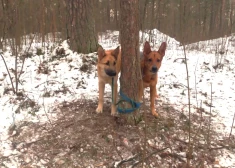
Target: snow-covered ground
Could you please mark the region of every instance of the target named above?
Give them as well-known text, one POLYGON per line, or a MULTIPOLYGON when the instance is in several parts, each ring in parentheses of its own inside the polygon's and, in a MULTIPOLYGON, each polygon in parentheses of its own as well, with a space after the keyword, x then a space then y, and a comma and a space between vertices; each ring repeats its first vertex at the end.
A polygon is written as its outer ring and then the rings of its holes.
MULTIPOLYGON (((29 120, 35 122, 46 122, 50 119, 56 119, 56 113, 52 110, 62 103, 74 101, 80 98, 90 99, 97 101, 98 93, 96 67, 96 53, 84 54, 79 54, 70 50, 66 40, 61 45, 65 50, 65 56, 59 60, 52 60, 56 53, 56 49, 52 43, 46 43, 45 48, 43 48, 44 54, 37 55, 36 50, 41 44, 36 42, 31 46, 32 57, 25 59, 24 67, 19 82, 19 92, 24 93, 24 100, 13 94, 10 80, 2 58, 0 58, 0 140, 1 143, 0 152, 7 157, 18 152, 11 149, 9 137, 15 134, 15 132, 8 133, 9 127, 14 127, 15 123, 29 120), (55 49, 52 53, 52 49, 55 49), (94 63, 94 65, 89 64, 94 63)), ((207 41, 203 41, 185 46, 189 73, 192 112, 196 112, 200 107, 205 110, 204 116, 211 112, 214 117, 212 119, 213 126, 224 137, 228 137, 230 133, 234 114, 235 92, 234 85, 235 53, 235 36, 221 38, 207 41)), ((187 115, 188 113, 187 81, 184 51, 182 46, 174 39, 156 30, 152 30, 150 35, 148 31, 144 33, 140 32, 140 39, 143 39, 140 44, 140 50, 142 50, 144 41, 150 40, 153 48, 157 50, 161 43, 166 40, 168 47, 159 73, 158 92, 163 103, 167 103, 173 106, 187 115)), ((118 45, 118 32, 108 31, 104 33, 100 33, 99 42, 105 49, 114 48, 118 45)), ((10 71, 14 84, 15 82, 14 74, 15 64, 15 59, 9 46, 2 54, 10 71)), ((219 165, 227 167, 235 165, 235 154, 226 152, 219 160, 219 165)), ((17 161, 11 158, 12 165, 17 165, 17 161)), ((18 69, 20 70, 22 64, 19 60, 18 69)), ((110 87, 106 87, 106 90, 110 91, 110 87)))

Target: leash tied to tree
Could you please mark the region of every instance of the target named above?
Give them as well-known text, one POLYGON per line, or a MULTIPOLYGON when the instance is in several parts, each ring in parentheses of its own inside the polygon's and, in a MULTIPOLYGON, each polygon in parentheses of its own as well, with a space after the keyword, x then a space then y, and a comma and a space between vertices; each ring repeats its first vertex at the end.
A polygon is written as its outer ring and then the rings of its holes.
MULTIPOLYGON (((120 90, 120 95, 121 99, 116 103, 117 106, 117 111, 120 113, 126 114, 124 113, 129 113, 133 112, 139 108, 140 108, 141 104, 140 102, 137 102, 133 100, 128 97, 120 90), (131 108, 121 108, 119 104, 123 102, 128 102, 131 106, 131 108)), ((113 89, 114 83, 114 78, 112 78, 112 103, 115 103, 114 100, 113 90, 115 89, 113 89)))

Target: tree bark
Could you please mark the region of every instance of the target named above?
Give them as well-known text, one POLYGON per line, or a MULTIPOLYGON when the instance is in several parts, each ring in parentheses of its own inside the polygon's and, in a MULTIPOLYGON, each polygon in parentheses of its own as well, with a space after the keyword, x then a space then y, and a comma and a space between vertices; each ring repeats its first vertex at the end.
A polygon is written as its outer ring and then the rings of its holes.
MULTIPOLYGON (((121 20, 120 24, 121 46, 122 53, 121 54, 122 59, 121 64, 122 64, 121 69, 120 85, 121 89, 120 89, 123 93, 124 94, 133 100, 138 101, 138 97, 139 81, 141 79, 140 68, 139 44, 139 12, 138 8, 139 0, 120 0, 120 20, 121 20)), ((128 107, 127 103, 125 106, 128 107)))
POLYGON ((230 28, 228 34, 232 34, 233 26, 234 22, 233 19, 234 7, 233 7, 235 3, 235 2, 232 2, 232 0, 230 0, 230 5, 229 3, 230 6, 229 11, 230 9, 229 14, 229 26, 230 28))
POLYGON ((115 30, 119 30, 118 17, 118 4, 120 3, 117 3, 117 0, 115 0, 114 9, 114 21, 115 25, 114 23, 115 27, 114 25, 114 30, 117 29, 115 30))
POLYGON ((71 49, 72 49, 80 53, 88 53, 97 51, 98 45, 98 37, 95 30, 95 22, 93 14, 94 10, 94 1, 92 0, 70 0, 66 2, 69 3, 70 19, 70 24, 67 24, 70 26, 69 31, 71 42, 71 49))
POLYGON ((208 11, 211 11, 210 16, 209 31, 209 37, 212 38, 214 33, 214 31, 213 31, 215 26, 216 26, 214 23, 215 19, 213 18, 215 18, 214 14, 215 16, 214 11, 214 3, 211 3, 211 10, 208 11))

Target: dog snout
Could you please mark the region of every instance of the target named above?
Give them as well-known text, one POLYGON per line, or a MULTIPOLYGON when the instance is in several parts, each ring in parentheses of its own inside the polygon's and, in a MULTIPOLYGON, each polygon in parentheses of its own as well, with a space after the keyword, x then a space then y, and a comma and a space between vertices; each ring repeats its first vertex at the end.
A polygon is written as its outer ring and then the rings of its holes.
POLYGON ((108 76, 116 76, 116 71, 108 69, 106 69, 105 72, 108 76))
POLYGON ((158 69, 156 66, 153 66, 152 68, 152 72, 156 73, 158 69))

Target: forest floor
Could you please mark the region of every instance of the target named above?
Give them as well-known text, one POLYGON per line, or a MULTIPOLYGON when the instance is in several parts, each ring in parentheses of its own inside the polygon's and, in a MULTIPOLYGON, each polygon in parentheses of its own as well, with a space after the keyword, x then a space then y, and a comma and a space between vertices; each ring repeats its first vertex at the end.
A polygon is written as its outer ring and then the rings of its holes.
MULTIPOLYGON (((132 125, 129 121, 130 117, 126 117, 120 116, 114 117, 110 115, 110 104, 105 102, 104 112, 101 114, 94 113, 97 103, 91 100, 84 99, 74 102, 64 103, 53 111, 59 116, 55 121, 51 121, 44 124, 40 124, 28 121, 23 122, 14 128, 15 134, 11 137, 12 145, 19 153, 15 155, 15 159, 21 162, 21 167, 29 168, 34 167, 76 167, 143 167, 156 167, 161 168, 172 167, 176 167, 180 168, 186 165, 188 155, 188 136, 189 128, 187 116, 168 105, 164 105, 159 108, 160 114, 160 118, 155 118, 146 110, 141 110, 142 114, 138 119, 138 123, 132 125)), ((196 127, 192 125, 191 135, 192 137, 191 142, 192 150, 191 163, 192 167, 219 167, 219 156, 234 148, 234 137, 230 139, 217 141, 218 134, 213 130, 208 131, 206 119, 201 117, 200 113, 193 114, 191 120, 195 123, 201 123, 200 127, 196 127), (207 137, 209 142, 204 142, 207 137)), ((2 157, 1 161, 7 161, 7 158, 2 157)))

